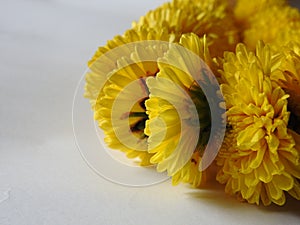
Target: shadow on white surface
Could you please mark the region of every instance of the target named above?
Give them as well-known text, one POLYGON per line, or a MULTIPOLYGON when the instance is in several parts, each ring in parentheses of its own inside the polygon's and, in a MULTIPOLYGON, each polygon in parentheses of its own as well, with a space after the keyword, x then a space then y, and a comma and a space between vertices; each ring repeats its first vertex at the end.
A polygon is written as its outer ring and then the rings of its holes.
MULTIPOLYGON (((203 205, 204 204, 210 205, 211 207, 215 208, 216 212, 223 210, 223 213, 227 211, 230 215, 233 211, 238 215, 231 215, 237 217, 241 216, 246 218, 255 216, 254 212, 258 213, 257 218, 253 218, 255 222, 252 224, 257 224, 258 219, 264 215, 272 215, 276 213, 277 218, 270 218, 269 224, 284 224, 280 223, 280 218, 289 215, 300 220, 300 201, 293 198, 287 194, 286 195, 287 200, 285 206, 280 206, 273 204, 269 206, 264 206, 262 203, 258 206, 253 204, 249 204, 246 202, 242 202, 237 199, 233 196, 227 195, 224 191, 225 186, 220 184, 215 181, 210 181, 201 189, 196 189, 189 191, 185 194, 190 198, 191 201, 199 201, 199 204, 203 205)), ((286 224, 295 224, 296 219, 286 224)), ((265 218, 262 219, 265 220, 265 218)))

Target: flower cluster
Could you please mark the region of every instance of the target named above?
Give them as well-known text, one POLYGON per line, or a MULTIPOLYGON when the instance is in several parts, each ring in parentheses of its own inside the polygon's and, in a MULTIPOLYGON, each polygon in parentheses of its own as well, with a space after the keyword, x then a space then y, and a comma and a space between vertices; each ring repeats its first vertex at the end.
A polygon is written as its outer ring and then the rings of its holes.
POLYGON ((300 11, 292 7, 284 0, 235 0, 173 0, 151 11, 132 24, 132 28, 108 41, 106 45, 99 48, 88 63, 89 69, 86 75, 85 97, 89 98, 94 114, 94 118, 105 133, 105 141, 110 148, 123 151, 129 158, 138 159, 141 166, 154 165, 159 172, 167 171, 174 185, 180 182, 190 183, 194 187, 201 187, 207 178, 214 178, 225 187, 225 192, 250 203, 269 205, 273 203, 283 205, 288 194, 300 201, 300 11))

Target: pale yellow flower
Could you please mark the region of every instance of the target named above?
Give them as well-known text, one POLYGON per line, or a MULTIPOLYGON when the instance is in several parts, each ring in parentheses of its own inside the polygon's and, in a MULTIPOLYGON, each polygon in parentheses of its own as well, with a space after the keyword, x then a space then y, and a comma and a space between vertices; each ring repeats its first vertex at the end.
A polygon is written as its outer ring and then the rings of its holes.
POLYGON ((107 77, 109 73, 113 70, 117 68, 116 61, 121 57, 129 57, 133 51, 132 48, 133 45, 127 45, 134 42, 150 40, 159 40, 163 41, 170 42, 174 41, 175 37, 174 35, 169 35, 165 29, 151 29, 141 28, 139 29, 132 29, 127 31, 121 36, 119 35, 108 41, 106 45, 98 48, 94 55, 88 64, 89 66, 89 70, 86 74, 85 97, 89 99, 92 107, 93 108, 96 100, 101 93, 101 89, 105 86, 104 85, 107 81, 107 77), (113 54, 116 52, 110 50, 117 48, 118 46, 118 54, 113 54), (101 60, 97 60, 100 58, 101 56, 101 60))
POLYGON ((145 112, 144 102, 148 97, 148 89, 144 78, 150 76, 155 76, 158 71, 157 59, 165 54, 168 48, 168 43, 174 41, 174 36, 168 34, 162 30, 146 29, 142 28, 138 30, 129 30, 122 36, 118 36, 108 42, 106 46, 100 47, 93 58, 90 62, 90 69, 86 75, 85 97, 89 98, 94 112, 94 117, 98 122, 105 135, 105 141, 110 148, 120 150, 126 153, 129 158, 140 158, 141 165, 150 165, 149 159, 152 155, 147 152, 147 137, 144 133, 145 122, 148 117, 145 112), (168 41, 162 43, 150 40, 168 41))
POLYGON ((217 180, 221 183, 226 184, 225 191, 230 194, 236 195, 250 203, 254 203, 259 204, 261 201, 265 206, 274 203, 280 205, 285 204, 285 193, 287 192, 299 199, 300 195, 299 183, 298 181, 300 173, 300 148, 297 136, 294 132, 288 129, 289 118, 290 114, 287 108, 289 95, 286 94, 282 88, 270 80, 274 74, 280 73, 280 66, 285 57, 281 53, 276 54, 272 52, 269 46, 260 42, 257 46, 256 52, 251 52, 247 50, 245 46, 241 44, 237 46, 236 53, 229 53, 225 54, 223 69, 223 75, 224 83, 221 87, 226 102, 228 123, 231 129, 228 133, 223 146, 218 156, 218 164, 221 168, 217 176, 217 180))
POLYGON ((171 46, 169 50, 166 54, 159 62, 160 71, 155 78, 148 78, 147 81, 150 93, 150 97, 146 102, 147 113, 149 114, 149 119, 146 123, 146 127, 145 132, 148 136, 149 147, 148 151, 153 154, 150 161, 157 165, 157 170, 161 172, 167 170, 169 175, 172 176, 174 185, 181 181, 190 183, 194 186, 198 186, 201 184, 202 172, 199 168, 203 152, 209 139, 211 122, 209 105, 203 91, 195 81, 195 79, 201 80, 213 90, 215 88, 207 77, 203 76, 204 68, 199 57, 212 64, 208 51, 205 37, 201 38, 194 34, 183 35, 180 41, 180 46, 185 48, 194 53, 188 53, 175 46, 171 46))

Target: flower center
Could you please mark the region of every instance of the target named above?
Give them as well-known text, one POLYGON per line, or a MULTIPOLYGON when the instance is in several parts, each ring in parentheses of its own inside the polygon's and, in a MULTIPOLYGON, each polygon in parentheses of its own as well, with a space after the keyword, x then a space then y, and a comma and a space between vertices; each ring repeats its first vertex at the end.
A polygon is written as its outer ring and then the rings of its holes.
POLYGON ((202 90, 198 85, 199 84, 194 84, 189 88, 188 92, 192 100, 196 107, 196 109, 198 113, 198 119, 200 127, 200 133, 198 143, 197 145, 200 150, 205 149, 203 148, 208 142, 211 130, 211 114, 209 104, 205 95, 202 90))
MULTIPOLYGON (((145 77, 141 77, 140 79, 139 77, 139 82, 144 93, 148 96, 143 98, 135 104, 133 108, 129 113, 129 118, 132 118, 135 122, 131 123, 130 128, 131 132, 135 135, 140 139, 148 138, 148 137, 144 132, 146 122, 148 119, 148 115, 146 114, 146 110, 145 101, 150 98, 149 97, 149 90, 145 81, 145 77)), ((156 76, 158 70, 153 74, 151 74, 151 73, 147 71, 147 76, 156 76)))
POLYGON ((141 139, 147 138, 148 137, 144 132, 146 120, 148 120, 148 116, 146 113, 145 101, 150 97, 146 97, 137 103, 144 111, 140 112, 131 111, 129 114, 129 117, 132 118, 138 118, 138 121, 132 124, 131 124, 130 128, 131 132, 132 132, 136 135, 141 139))

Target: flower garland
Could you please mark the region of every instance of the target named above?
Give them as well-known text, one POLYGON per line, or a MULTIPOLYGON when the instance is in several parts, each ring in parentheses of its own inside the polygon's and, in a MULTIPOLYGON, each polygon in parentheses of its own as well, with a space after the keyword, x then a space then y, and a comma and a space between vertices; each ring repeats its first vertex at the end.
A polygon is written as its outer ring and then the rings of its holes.
POLYGON ((139 159, 141 166, 154 165, 158 172, 167 171, 174 185, 183 182, 189 183, 194 187, 201 187, 207 178, 214 178, 225 187, 225 192, 249 203, 268 205, 272 203, 279 205, 285 204, 287 194, 300 201, 300 28, 300 11, 292 7, 284 0, 238 0, 234 1, 220 0, 173 0, 149 12, 138 21, 133 23, 131 28, 122 35, 117 36, 98 49, 88 64, 90 69, 86 76, 85 97, 89 98, 94 114, 94 118, 105 133, 105 141, 110 148, 121 150, 130 158, 139 159), (204 165, 207 160, 205 153, 209 149, 213 152, 214 148, 217 153, 208 165, 204 165), (224 125, 224 136, 220 129, 215 129, 213 119, 217 114, 219 126, 224 125))

